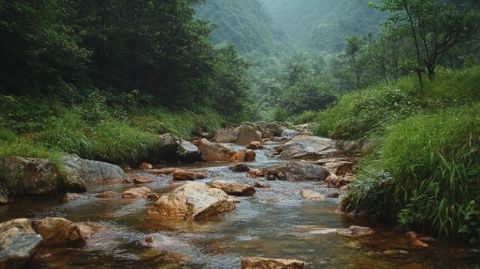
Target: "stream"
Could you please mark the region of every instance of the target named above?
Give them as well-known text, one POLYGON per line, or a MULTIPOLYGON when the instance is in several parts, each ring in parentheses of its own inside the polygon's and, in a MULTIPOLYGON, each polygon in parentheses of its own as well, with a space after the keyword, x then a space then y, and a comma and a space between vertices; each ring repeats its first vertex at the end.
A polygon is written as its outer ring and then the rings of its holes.
MULTIPOLYGON (((241 257, 256 256, 302 260, 308 263, 308 268, 342 269, 347 268, 400 268, 407 269, 430 268, 480 268, 480 251, 467 246, 435 241, 428 248, 416 249, 409 246, 404 232, 389 228, 353 220, 339 211, 340 199, 328 199, 324 201, 307 201, 300 194, 301 189, 308 189, 323 193, 330 193, 338 190, 329 188, 322 182, 302 182, 268 181, 269 188, 258 189, 254 196, 237 198, 236 210, 208 222, 176 222, 151 220, 146 212, 152 202, 142 199, 96 199, 97 194, 106 191, 122 191, 135 186, 128 184, 96 187, 88 192, 85 198, 66 203, 57 197, 28 199, 0 208, 0 221, 23 217, 31 218, 62 217, 75 221, 94 221, 108 228, 97 234, 82 248, 41 248, 33 261, 27 268, 43 269, 58 268, 90 268, 95 269, 122 268, 240 268, 241 257), (346 228, 353 224, 370 227, 376 231, 375 235, 356 239, 343 237, 331 232, 331 228, 346 228), (158 243, 152 248, 141 247, 138 241, 152 235, 158 243)), ((184 165, 180 167, 206 172, 209 176, 203 182, 220 179, 252 184, 258 179, 249 178, 246 173, 231 172, 228 163, 204 163, 202 164, 184 165)), ((266 145, 266 149, 257 151, 257 161, 248 165, 252 167, 267 167, 283 162, 271 155, 276 144, 272 142, 266 145)), ((155 178, 154 182, 144 185, 160 195, 169 191, 180 184, 171 181, 171 176, 151 176, 155 178)), ((145 174, 139 170, 135 173, 145 174)))

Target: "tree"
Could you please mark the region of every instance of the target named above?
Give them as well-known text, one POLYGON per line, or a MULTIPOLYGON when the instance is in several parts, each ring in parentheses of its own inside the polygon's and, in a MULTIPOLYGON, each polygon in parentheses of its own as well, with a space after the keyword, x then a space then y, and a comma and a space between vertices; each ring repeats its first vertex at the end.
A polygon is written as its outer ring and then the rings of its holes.
POLYGON ((347 38, 346 43, 345 53, 348 58, 348 64, 354 75, 356 88, 358 91, 361 87, 361 83, 362 77, 365 72, 365 62, 363 57, 363 49, 364 45, 362 40, 357 36, 354 36, 347 38))
MULTIPOLYGON (((434 79, 436 68, 440 61, 448 54, 450 50, 458 44, 469 40, 474 36, 480 25, 478 13, 473 9, 464 5, 457 5, 443 1, 431 0, 383 0, 380 5, 374 5, 379 10, 393 12, 390 20, 399 23, 399 27, 405 27, 409 29, 415 48, 417 64, 416 72, 418 76, 421 87, 423 88, 423 82, 422 73, 426 73, 429 79, 434 79)), ((475 1, 472 5, 476 5, 475 1)))
POLYGON ((51 93, 63 89, 69 85, 80 83, 83 79, 84 68, 89 56, 89 51, 79 46, 79 40, 70 27, 64 24, 65 16, 64 10, 58 0, 38 0, 33 1, 0 1, 0 91, 15 93, 35 92, 40 93, 47 91, 51 93))

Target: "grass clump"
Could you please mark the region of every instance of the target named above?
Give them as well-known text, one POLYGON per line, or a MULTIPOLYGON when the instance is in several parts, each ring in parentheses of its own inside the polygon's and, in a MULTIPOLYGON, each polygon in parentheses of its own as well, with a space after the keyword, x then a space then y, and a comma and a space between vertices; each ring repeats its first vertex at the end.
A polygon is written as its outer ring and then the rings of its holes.
POLYGON ((389 128, 376 155, 364 161, 362 171, 352 186, 344 205, 347 211, 362 212, 377 219, 397 221, 402 227, 412 228, 448 238, 466 238, 476 241, 480 240, 480 104, 454 108, 450 108, 438 113, 414 116, 399 122, 389 128))

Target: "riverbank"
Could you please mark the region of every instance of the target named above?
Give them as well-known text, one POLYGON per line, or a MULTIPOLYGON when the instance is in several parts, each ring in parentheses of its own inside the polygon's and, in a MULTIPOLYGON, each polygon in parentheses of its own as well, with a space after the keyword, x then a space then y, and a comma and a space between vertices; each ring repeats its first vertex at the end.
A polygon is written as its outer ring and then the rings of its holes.
MULTIPOLYGON (((252 143, 248 148, 256 146, 254 158, 244 162, 201 162, 193 164, 150 166, 146 163, 141 169, 128 172, 128 179, 116 183, 91 185, 86 193, 61 197, 28 198, 0 208, 0 220, 5 221, 17 218, 28 218, 34 230, 21 230, 29 236, 37 234, 49 238, 49 231, 69 230, 81 226, 79 236, 55 242, 45 241, 37 248, 32 248, 31 258, 27 259, 26 268, 82 268, 93 266, 135 268, 239 268, 264 261, 248 257, 257 256, 274 259, 289 259, 298 261, 275 261, 275 263, 294 263, 301 268, 425 268, 453 267, 473 268, 480 258, 477 250, 417 235, 426 245, 416 245, 404 232, 353 218, 340 212, 340 202, 345 193, 347 184, 355 170, 355 161, 336 146, 342 144, 326 138, 304 135, 287 138, 272 137, 265 139, 262 144, 252 143), (192 210, 182 211, 185 198, 192 210), (50 230, 38 229, 47 226, 64 228, 50 230), (186 177, 194 181, 183 181, 186 177), (62 217, 68 220, 53 218, 62 217)), ((226 137, 219 134, 213 141, 202 141, 204 158, 223 156, 233 161, 238 152, 247 152, 246 145, 214 142, 226 137)), ((218 133, 234 135, 228 138, 256 137, 259 131, 237 132, 242 129, 252 129, 245 127, 226 130, 218 133)), ((296 135, 291 129, 284 134, 296 135)))

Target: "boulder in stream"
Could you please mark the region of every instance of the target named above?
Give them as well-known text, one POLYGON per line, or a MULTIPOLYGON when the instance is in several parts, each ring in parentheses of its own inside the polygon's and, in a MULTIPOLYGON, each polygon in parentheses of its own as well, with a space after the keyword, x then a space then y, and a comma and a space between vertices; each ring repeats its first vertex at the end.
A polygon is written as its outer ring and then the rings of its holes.
POLYGON ((26 219, 15 219, 0 224, 0 269, 14 269, 19 268, 26 262, 32 258, 42 241, 42 237, 33 230, 30 220, 26 219))
POLYGON ((249 143, 246 148, 252 150, 259 150, 264 148, 261 142, 259 141, 253 141, 249 143))
POLYGON ((180 181, 192 181, 200 179, 205 179, 207 176, 207 174, 193 171, 189 170, 178 169, 173 172, 173 180, 180 181))
POLYGON ((288 142, 283 145, 278 147, 277 150, 283 158, 304 159, 316 159, 334 156, 338 153, 336 146, 335 141, 330 139, 314 136, 307 136, 303 135, 301 136, 297 136, 288 142))
POLYGON ((209 187, 206 183, 192 182, 179 187, 172 192, 161 197, 149 210, 149 215, 155 218, 175 220, 202 220, 214 216, 229 212, 235 209, 235 203, 223 190, 209 187))
POLYGON ((98 224, 86 223, 75 223, 69 220, 62 218, 54 217, 52 218, 48 218, 32 221, 32 226, 35 231, 43 237, 43 244, 51 246, 59 246, 75 244, 85 244, 88 238, 89 238, 95 233, 103 229, 103 226, 98 224))
POLYGON ((312 164, 305 162, 292 161, 277 166, 271 167, 264 169, 266 175, 268 180, 276 180, 299 181, 323 181, 327 177, 328 173, 325 169, 320 166, 312 164))
POLYGON ((15 156, 11 156, 0 159, 0 192, 6 198, 4 202, 8 202, 8 196, 36 195, 61 194, 69 192, 86 192, 85 179, 71 174, 67 169, 66 173, 61 172, 56 163, 48 159, 40 158, 26 158, 15 156))
POLYGON ((304 269, 306 264, 302 261, 298 260, 286 259, 277 259, 258 257, 249 257, 247 258, 242 258, 241 263, 242 269, 304 269))
POLYGON ((196 145, 199 149, 201 153, 202 159, 205 161, 215 162, 216 161, 224 162, 229 161, 231 157, 235 154, 235 151, 221 144, 211 142, 206 139, 203 138, 196 141, 196 145))
POLYGON ((162 161, 168 161, 195 162, 201 160, 201 156, 198 148, 193 144, 187 141, 178 138, 170 133, 159 135, 157 144, 154 146, 147 159, 154 163, 158 163, 162 161))
POLYGON ((231 162, 251 162, 255 161, 256 157, 256 155, 255 151, 248 149, 244 150, 241 150, 234 154, 230 159, 231 162))
POLYGON ((210 183, 210 187, 220 189, 224 191, 226 193, 230 195, 237 196, 250 196, 254 195, 256 191, 254 187, 250 185, 231 181, 217 180, 215 180, 210 183))
POLYGON ((105 185, 112 184, 121 183, 125 176, 125 172, 119 166, 104 162, 83 159, 75 155, 67 155, 62 158, 62 164, 69 178, 73 179, 73 182, 78 181, 83 181, 87 187, 90 186, 105 185))

